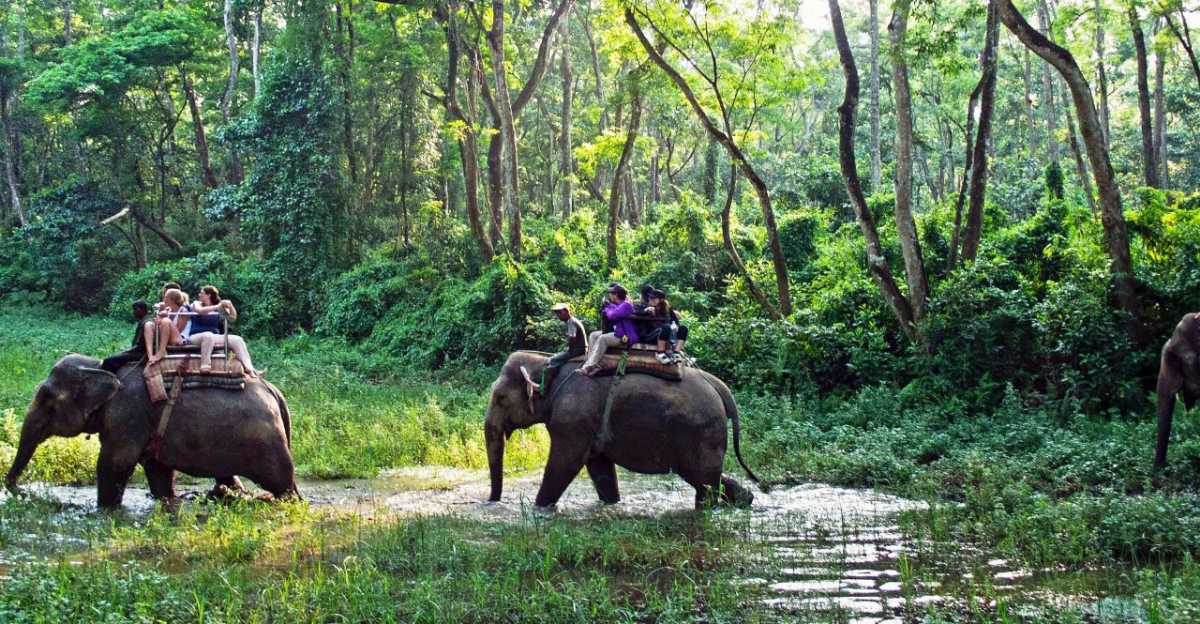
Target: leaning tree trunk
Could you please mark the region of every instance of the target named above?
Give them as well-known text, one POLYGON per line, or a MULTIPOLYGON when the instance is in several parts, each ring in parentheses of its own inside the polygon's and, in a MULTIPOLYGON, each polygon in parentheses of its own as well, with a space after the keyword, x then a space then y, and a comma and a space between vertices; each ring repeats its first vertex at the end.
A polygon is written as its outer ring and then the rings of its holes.
POLYGON ((962 248, 962 258, 964 262, 974 262, 982 236, 982 223, 988 168, 987 157, 993 117, 997 69, 998 20, 993 0, 988 5, 985 44, 980 59, 982 70, 978 132, 974 143, 970 181, 969 204, 962 248))
POLYGON ((1184 49, 1189 61, 1198 85, 1200 87, 1200 63, 1193 47, 1190 35, 1190 29, 1187 23, 1186 12, 1180 7, 1179 14, 1182 29, 1174 23, 1174 21, 1169 13, 1164 16, 1168 26, 1179 42, 1184 49))
MULTIPOLYGON (((611 270, 617 266, 616 237, 624 178, 634 147, 640 125, 642 105, 640 87, 637 82, 638 78, 634 76, 631 91, 631 113, 625 141, 613 176, 608 203, 608 216, 606 250, 607 266, 611 270)), ((631 211, 635 207, 629 206, 631 211)))
POLYGON ((770 310, 774 307, 753 278, 743 261, 732 239, 731 224, 731 212, 737 188, 738 174, 736 164, 731 163, 730 170, 730 179, 721 213, 721 223, 723 244, 728 256, 745 283, 752 296, 763 309, 770 310))
POLYGON ((858 176, 855 158, 854 139, 856 110, 860 90, 858 73, 845 30, 838 0, 829 0, 830 12, 836 44, 845 77, 844 99, 838 109, 839 119, 839 160, 848 195, 866 242, 867 260, 868 269, 900 324, 902 331, 913 341, 920 341, 911 306, 896 284, 888 265, 872 213, 868 209, 858 176))
POLYGON ((914 321, 918 323, 924 318, 929 289, 924 267, 920 244, 912 211, 913 149, 913 130, 912 107, 905 48, 906 33, 911 0, 897 0, 889 29, 892 39, 893 91, 896 112, 895 175, 895 217, 899 241, 906 270, 906 278, 914 321))
POLYGON ((1130 317, 1130 333, 1136 344, 1142 343, 1144 338, 1140 325, 1142 310, 1135 289, 1129 242, 1120 196, 1089 86, 1071 53, 1034 30, 1014 6, 1012 0, 996 0, 1001 21, 1025 45, 1051 65, 1061 74, 1071 92, 1082 136, 1100 198, 1101 215, 1118 304, 1130 317))
POLYGON ((1148 63, 1146 45, 1140 22, 1135 7, 1131 5, 1126 9, 1133 37, 1137 68, 1137 84, 1143 159, 1144 182, 1146 186, 1157 188, 1161 186, 1158 176, 1157 154, 1155 146, 1152 115, 1148 82, 1148 63))
MULTIPOLYGON (((683 95, 708 134, 725 148, 732 161, 746 178, 754 190, 762 211, 773 263, 779 299, 779 311, 769 307, 767 311, 772 317, 789 316, 792 311, 789 280, 785 258, 779 238, 770 196, 765 182, 751 164, 733 136, 719 128, 705 110, 682 75, 664 59, 663 55, 649 40, 640 26, 631 8, 627 5, 624 10, 625 20, 652 60, 671 80, 683 95)), ((725 121, 728 128, 728 117, 725 121)))

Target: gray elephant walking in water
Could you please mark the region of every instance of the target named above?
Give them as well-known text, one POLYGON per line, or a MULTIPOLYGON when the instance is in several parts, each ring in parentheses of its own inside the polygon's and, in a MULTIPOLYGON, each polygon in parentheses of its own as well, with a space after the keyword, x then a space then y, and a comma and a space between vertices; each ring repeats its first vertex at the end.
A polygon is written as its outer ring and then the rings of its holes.
POLYGON ((499 501, 502 495, 504 444, 513 431, 544 423, 552 439, 549 457, 535 502, 538 507, 553 507, 582 468, 586 467, 600 499, 608 504, 620 501, 615 466, 647 474, 676 473, 696 490, 695 503, 698 509, 716 500, 748 505, 753 495, 722 472, 727 445, 728 425, 732 422, 735 456, 752 480, 758 481, 741 458, 738 409, 727 386, 716 377, 696 368, 682 368, 682 378, 677 382, 643 374, 628 374, 616 388, 611 410, 611 440, 599 452, 593 447, 610 387, 609 380, 574 374, 579 364, 567 364, 549 388, 533 393, 522 367, 536 380, 547 361, 547 355, 531 352, 511 353, 492 386, 485 421, 485 436, 491 480, 490 500, 499 501))
POLYGON ((101 445, 96 471, 98 505, 102 508, 120 507, 126 485, 136 465, 142 464, 153 497, 161 499, 175 499, 175 471, 195 476, 216 478, 220 484, 236 483, 235 475, 247 477, 276 497, 298 495, 290 446, 290 415, 286 401, 278 389, 261 378, 246 380, 244 391, 200 387, 179 393, 167 431, 154 453, 148 449, 160 409, 150 401, 140 369, 121 378, 99 367, 100 360, 72 353, 59 360, 37 390, 25 418, 16 455, 4 482, 7 488, 16 494, 18 479, 40 444, 51 436, 73 437, 84 433, 99 434, 101 445))

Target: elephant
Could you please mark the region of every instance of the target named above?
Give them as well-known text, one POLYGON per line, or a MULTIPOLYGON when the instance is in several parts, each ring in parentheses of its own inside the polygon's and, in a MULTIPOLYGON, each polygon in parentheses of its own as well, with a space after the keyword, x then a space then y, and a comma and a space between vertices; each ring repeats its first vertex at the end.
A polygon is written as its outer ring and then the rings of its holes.
POLYGON ((1200 371, 1197 352, 1200 347, 1200 313, 1186 313, 1176 326, 1171 337, 1162 347, 1156 391, 1157 399, 1157 437, 1153 467, 1157 471, 1165 467, 1175 405, 1177 395, 1181 393, 1186 408, 1190 409, 1200 397, 1200 371))
POLYGON ((152 496, 161 500, 175 500, 175 471, 197 476, 217 478, 218 484, 238 486, 236 475, 247 477, 276 497, 299 496, 290 447, 290 413, 281 391, 262 379, 246 379, 244 391, 209 388, 187 389, 178 395, 164 436, 155 453, 148 449, 162 409, 150 401, 139 366, 123 368, 120 377, 99 368, 100 360, 77 354, 68 354, 58 361, 36 391, 23 423, 16 455, 5 479, 6 488, 19 495, 18 479, 40 443, 52 436, 72 437, 83 433, 98 434, 101 446, 96 466, 97 502, 102 510, 120 507, 129 478, 138 462, 143 466, 152 496))
POLYGON ((599 450, 594 445, 611 384, 610 378, 595 378, 576 373, 579 363, 564 365, 544 393, 535 392, 529 378, 539 379, 549 354, 521 351, 511 353, 491 387, 484 428, 491 487, 489 501, 501 500, 505 443, 513 431, 545 423, 551 442, 549 457, 535 502, 538 508, 553 508, 570 483, 585 465, 600 500, 608 505, 620 501, 615 466, 619 465, 634 472, 652 474, 674 472, 696 489, 695 506, 701 508, 719 498, 721 502, 749 505, 753 494, 722 473, 727 441, 727 422, 732 422, 735 457, 752 480, 758 481, 741 457, 739 413, 729 388, 716 377, 697 368, 684 367, 681 380, 673 381, 638 373, 627 374, 615 388, 611 410, 611 439, 599 450))

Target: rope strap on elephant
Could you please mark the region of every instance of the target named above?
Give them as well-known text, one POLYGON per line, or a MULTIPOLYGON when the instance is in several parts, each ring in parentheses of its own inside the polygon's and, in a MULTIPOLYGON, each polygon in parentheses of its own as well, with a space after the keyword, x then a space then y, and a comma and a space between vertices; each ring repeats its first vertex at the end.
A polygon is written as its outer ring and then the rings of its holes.
POLYGON ((611 424, 610 419, 617 386, 624 377, 629 357, 628 350, 621 354, 615 373, 612 377, 606 398, 600 428, 597 434, 593 448, 596 453, 601 453, 612 438, 611 424))
POLYGON ((159 460, 165 434, 177 399, 184 386, 182 379, 185 369, 179 372, 170 390, 155 430, 152 434, 146 450, 155 460, 159 460))

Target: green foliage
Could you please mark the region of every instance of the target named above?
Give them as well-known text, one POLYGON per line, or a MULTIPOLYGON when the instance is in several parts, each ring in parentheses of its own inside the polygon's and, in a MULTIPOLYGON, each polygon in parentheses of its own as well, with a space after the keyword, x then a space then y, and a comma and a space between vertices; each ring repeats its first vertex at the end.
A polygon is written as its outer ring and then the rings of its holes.
POLYGON ((264 73, 262 94, 254 101, 253 110, 230 131, 227 137, 253 157, 256 164, 247 179, 237 188, 235 202, 244 227, 255 233, 266 257, 259 297, 261 322, 278 336, 298 327, 311 327, 325 281, 336 274, 332 271, 350 264, 346 217, 347 202, 342 171, 339 165, 340 145, 336 135, 334 89, 323 67, 314 59, 282 49, 264 73))
POLYGON ((118 250, 122 243, 116 231, 98 226, 99 221, 118 212, 120 204, 93 183, 73 177, 61 186, 43 190, 32 199, 29 211, 30 223, 8 235, 0 235, 0 297, 19 293, 34 294, 36 299, 45 298, 68 310, 96 310, 99 300, 107 299, 112 288, 112 283, 125 269, 125 258, 118 250))
POLYGON ((185 9, 139 11, 121 28, 105 36, 88 39, 62 50, 63 61, 47 69, 32 80, 28 87, 28 95, 33 102, 54 110, 65 110, 83 103, 98 103, 103 109, 116 107, 128 88, 139 81, 151 79, 154 75, 152 69, 177 65, 193 57, 202 28, 185 9))

